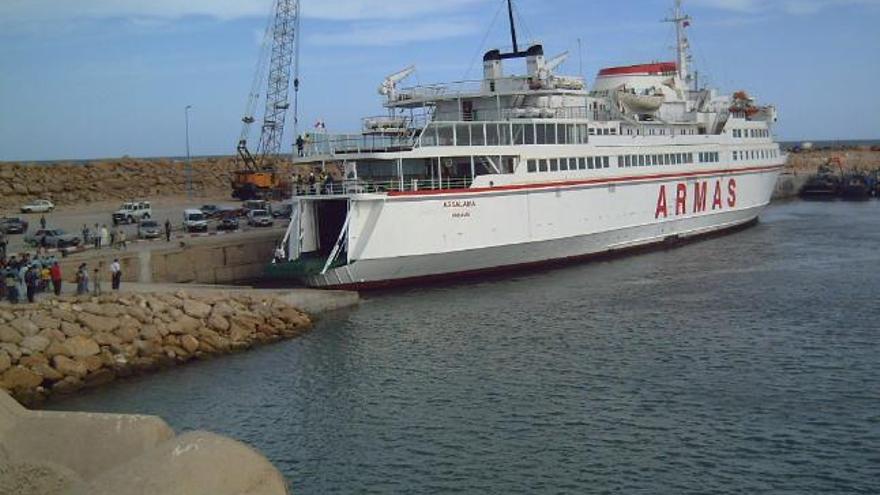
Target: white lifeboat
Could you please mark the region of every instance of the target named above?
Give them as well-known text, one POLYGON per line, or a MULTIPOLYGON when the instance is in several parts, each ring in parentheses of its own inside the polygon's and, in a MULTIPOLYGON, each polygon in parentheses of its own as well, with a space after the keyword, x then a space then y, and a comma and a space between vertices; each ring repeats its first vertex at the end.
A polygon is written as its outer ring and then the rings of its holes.
POLYGON ((665 96, 662 94, 639 94, 631 92, 624 88, 618 90, 617 96, 618 100, 628 109, 633 112, 639 114, 650 114, 659 110, 665 101, 665 96))
POLYGON ((381 117, 372 117, 364 120, 364 131, 370 133, 404 133, 407 129, 407 122, 405 118, 401 117, 391 117, 383 116, 381 117))

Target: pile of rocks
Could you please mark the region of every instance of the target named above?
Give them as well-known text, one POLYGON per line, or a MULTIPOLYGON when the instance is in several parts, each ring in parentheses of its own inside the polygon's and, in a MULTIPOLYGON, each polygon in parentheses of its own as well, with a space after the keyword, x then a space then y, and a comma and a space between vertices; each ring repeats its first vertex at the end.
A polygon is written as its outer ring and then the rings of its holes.
POLYGON ((199 297, 179 292, 175 294, 116 294, 90 298, 49 299, 37 304, 12 306, 0 304, 0 386, 24 404, 37 403, 51 394, 71 393, 82 388, 99 386, 115 379, 171 366, 191 360, 229 353, 299 335, 311 327, 310 319, 300 311, 270 296, 234 295, 199 297))
POLYGON ((785 169, 794 173, 815 173, 821 165, 827 164, 829 159, 836 158, 841 159, 841 165, 844 171, 864 170, 876 170, 880 164, 880 151, 874 151, 870 149, 851 149, 838 151, 824 150, 805 151, 797 153, 791 153, 785 169))
MULTIPOLYGON (((127 200, 133 198, 181 195, 186 191, 185 163, 168 160, 141 160, 125 158, 117 160, 86 163, 62 163, 39 165, 0 163, 0 207, 13 208, 37 198, 49 199, 59 205, 67 205, 109 200, 127 200)), ((207 193, 228 191, 232 172, 238 167, 232 158, 214 158, 193 161, 193 184, 196 189, 207 193)))
MULTIPOLYGON (((16 208, 34 199, 49 199, 58 205, 71 205, 110 200, 129 200, 133 198, 153 198, 183 195, 187 190, 186 163, 167 159, 141 159, 123 158, 116 160, 108 160, 83 163, 24 164, 12 163, 0 163, 0 208, 16 208)), ((193 160, 192 184, 196 191, 206 194, 229 194, 234 171, 240 169, 241 164, 231 157, 218 157, 193 160)), ((306 174, 310 171, 308 166, 295 166, 290 163, 280 163, 275 166, 283 174, 306 174)))

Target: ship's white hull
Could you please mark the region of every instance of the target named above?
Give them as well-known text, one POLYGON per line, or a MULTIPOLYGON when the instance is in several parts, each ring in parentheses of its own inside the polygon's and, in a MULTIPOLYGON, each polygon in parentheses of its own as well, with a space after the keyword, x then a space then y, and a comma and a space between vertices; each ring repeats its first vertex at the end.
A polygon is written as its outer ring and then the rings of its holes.
MULTIPOLYGON (((769 202, 780 166, 709 173, 689 172, 617 181, 611 178, 593 183, 565 183, 555 187, 516 189, 507 191, 430 195, 406 195, 378 201, 367 198, 350 200, 351 217, 347 237, 347 264, 301 280, 309 286, 363 288, 388 286, 539 265, 562 260, 575 260, 733 229, 753 222, 769 202)), ((305 201, 303 211, 305 217, 315 213, 309 209, 316 201, 305 201)), ((306 222, 306 230, 315 228, 306 222)))

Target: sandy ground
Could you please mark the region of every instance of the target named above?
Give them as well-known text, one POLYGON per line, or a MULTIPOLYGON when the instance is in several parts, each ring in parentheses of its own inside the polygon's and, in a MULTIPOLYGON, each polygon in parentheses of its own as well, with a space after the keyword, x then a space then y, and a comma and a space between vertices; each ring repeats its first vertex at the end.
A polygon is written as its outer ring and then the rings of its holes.
MULTIPOLYGON (((45 215, 48 228, 60 228, 66 232, 80 236, 85 224, 93 231, 95 223, 112 228, 111 214, 121 206, 118 201, 104 201, 84 205, 60 206, 53 212, 45 215)), ((226 196, 213 196, 188 198, 184 196, 174 196, 151 199, 154 220, 163 225, 166 219, 172 222, 175 234, 182 233, 183 210, 190 208, 198 208, 206 204, 215 204, 219 206, 240 207, 241 203, 231 200, 226 196)), ((22 214, 16 211, 0 211, 0 216, 19 217, 29 221, 29 234, 40 228, 41 214, 22 214)), ((8 249, 9 253, 24 252, 31 252, 35 249, 25 246, 24 235, 10 235, 8 249)), ((137 225, 121 225, 129 241, 137 239, 137 225)), ((149 249, 150 245, 164 244, 164 240, 129 245, 129 249, 149 249)), ((283 219, 276 219, 274 228, 281 230, 287 226, 287 221, 283 219)), ((240 232, 246 232, 252 229, 246 225, 246 220, 242 218, 240 222, 240 232)), ((211 221, 208 229, 211 233, 216 230, 216 223, 211 221)), ((280 203, 275 203, 272 208, 280 207, 280 203)), ((198 237, 188 242, 199 242, 198 237)))

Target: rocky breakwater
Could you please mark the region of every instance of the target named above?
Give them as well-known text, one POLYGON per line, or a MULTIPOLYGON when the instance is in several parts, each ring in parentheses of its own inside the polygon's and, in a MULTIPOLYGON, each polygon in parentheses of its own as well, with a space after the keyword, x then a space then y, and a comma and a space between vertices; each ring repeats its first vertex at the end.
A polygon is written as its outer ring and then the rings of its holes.
MULTIPOLYGON (((186 163, 178 160, 164 159, 136 159, 126 158, 81 163, 65 162, 35 164, 25 163, 0 162, 0 208, 15 208, 34 199, 49 199, 58 205, 75 205, 100 201, 177 196, 187 193, 186 163)), ((231 157, 193 159, 192 177, 194 189, 201 194, 229 194, 234 173, 243 165, 231 157)), ((298 166, 286 162, 275 164, 280 173, 287 175, 295 173, 306 174, 312 170, 305 166, 298 166)), ((331 167, 332 171, 338 176, 341 172, 331 167)))
MULTIPOLYGON (((0 207, 13 208, 37 198, 49 199, 59 205, 83 204, 98 201, 181 195, 186 192, 186 175, 184 163, 167 159, 147 160, 124 158, 84 163, 22 164, 14 163, 0 163, 0 207)), ((193 161, 193 185, 197 191, 208 193, 228 191, 232 173, 238 166, 232 158, 212 158, 193 161)))
POLYGON ((100 386, 116 379, 168 367, 194 360, 244 350, 254 346, 297 336, 310 329, 310 318, 303 313, 271 296, 231 295, 195 297, 183 292, 172 294, 126 294, 84 298, 51 299, 32 305, 0 305, 0 386, 24 404, 39 403, 51 395, 71 393, 83 388, 100 386))

